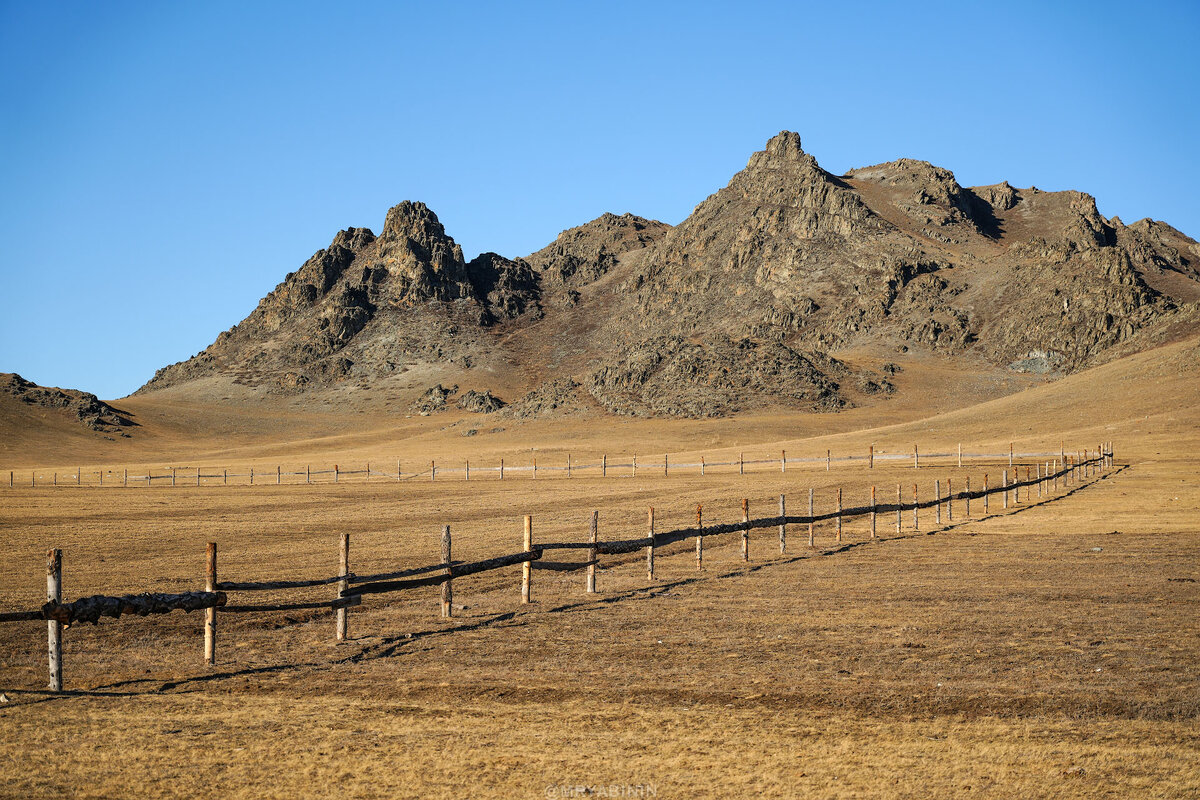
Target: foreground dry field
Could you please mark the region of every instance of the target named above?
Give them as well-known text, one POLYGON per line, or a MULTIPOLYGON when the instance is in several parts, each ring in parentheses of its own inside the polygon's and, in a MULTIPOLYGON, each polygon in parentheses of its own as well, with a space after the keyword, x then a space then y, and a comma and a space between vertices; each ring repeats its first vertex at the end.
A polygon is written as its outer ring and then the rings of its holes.
MULTIPOLYGON (((710 542, 700 574, 686 545, 660 557, 653 585, 638 557, 604 559, 595 596, 584 595, 581 573, 535 573, 533 606, 520 606, 517 568, 455 582, 455 618, 439 619, 435 589, 370 600, 350 614, 351 641, 336 645, 328 612, 220 617, 219 666, 202 666, 199 614, 74 626, 66 632, 66 697, 45 694, 44 622, 0 626, 0 668, 3 792, 9 796, 314 796, 573 796, 576 786, 625 788, 627 796, 689 797, 766 796, 1194 797, 1200 790, 1200 628, 1200 493, 1193 459, 1200 437, 1194 341, 981 405, 881 428, 850 430, 831 424, 825 437, 796 437, 794 419, 731 424, 717 435, 698 424, 547 425, 498 436, 497 453, 535 445, 543 452, 688 452, 864 450, 869 442, 897 452, 915 440, 932 452, 968 441, 987 451, 1116 442, 1118 467, 1072 491, 990 514, 935 527, 926 512, 918 533, 884 519, 876 542, 856 520, 839 548, 823 526, 811 552, 796 526, 781 557, 773 531, 754 534, 749 565, 741 562, 735 537, 710 542)), ((470 559, 519 550, 521 514, 533 514, 537 541, 579 540, 591 509, 600 509, 603 539, 642 535, 646 505, 656 505, 661 530, 689 523, 698 502, 711 522, 736 520, 742 496, 765 517, 783 492, 798 512, 810 486, 827 505, 836 486, 856 505, 875 482, 886 500, 898 481, 930 493, 933 480, 999 473, 999 463, 958 469, 943 461, 914 470, 897 464, 770 471, 614 478, 168 489, 5 489, 0 497, 0 589, 5 609, 39 601, 45 548, 63 547, 67 598, 98 592, 200 588, 205 541, 219 541, 222 579, 323 576, 334 571, 337 533, 351 532, 353 569, 366 572, 437 561, 437 530, 453 525, 456 558, 470 559)), ((480 447, 454 431, 386 443, 386 451, 415 459, 480 447)), ((301 461, 315 454, 381 459, 380 434, 272 453, 301 461)), ((264 459, 261 443, 230 456, 264 459)))

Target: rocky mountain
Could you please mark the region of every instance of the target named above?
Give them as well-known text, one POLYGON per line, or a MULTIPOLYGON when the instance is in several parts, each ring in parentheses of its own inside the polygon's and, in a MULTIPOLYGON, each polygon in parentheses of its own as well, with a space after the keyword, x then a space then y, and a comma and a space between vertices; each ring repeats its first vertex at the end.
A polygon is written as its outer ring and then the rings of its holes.
POLYGON ((1154 340, 1151 332, 1196 317, 1200 291, 1200 245, 1164 223, 1146 220, 1130 225, 1102 217, 1090 195, 1009 186, 961 187, 950 171, 908 158, 832 176, 802 149, 799 135, 784 131, 751 157, 747 166, 676 227, 630 215, 602 215, 523 259, 485 253, 468 262, 429 208, 409 201, 390 209, 379 237, 365 229, 347 229, 284 281, 244 320, 191 360, 162 369, 141 391, 154 391, 216 376, 269 392, 313 392, 346 383, 419 397, 442 373, 478 393, 505 384, 510 395, 497 402, 465 404, 515 416, 592 409, 624 414, 715 415, 772 404, 832 411, 892 387, 885 374, 843 355, 867 345, 903 356, 907 351, 970 355, 1011 370, 1063 374, 1154 340))
POLYGON ((118 409, 98 399, 95 395, 77 390, 41 386, 25 379, 14 373, 0 373, 0 397, 6 403, 19 403, 29 408, 56 414, 85 428, 99 433, 129 436, 128 430, 138 425, 129 413, 118 409))

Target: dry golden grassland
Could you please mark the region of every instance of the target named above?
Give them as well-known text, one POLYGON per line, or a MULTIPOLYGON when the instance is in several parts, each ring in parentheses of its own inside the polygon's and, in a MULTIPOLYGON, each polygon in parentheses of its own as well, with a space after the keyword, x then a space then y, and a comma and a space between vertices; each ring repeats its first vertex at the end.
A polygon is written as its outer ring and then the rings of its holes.
MULTIPOLYGON (((959 440, 982 451, 1033 450, 1116 442, 1117 467, 1083 485, 1003 510, 998 497, 941 527, 923 510, 920 532, 881 515, 878 541, 868 541, 865 519, 848 522, 841 547, 823 524, 810 551, 804 526, 791 526, 786 556, 771 529, 753 533, 750 563, 742 563, 736 535, 706 541, 705 570, 697 572, 689 542, 659 552, 656 581, 647 582, 642 555, 602 557, 597 596, 583 594, 583 573, 534 572, 533 605, 520 606, 517 567, 455 581, 455 617, 440 619, 436 587, 368 599, 350 613, 350 640, 338 645, 328 611, 219 616, 218 666, 202 665, 200 614, 103 621, 66 630, 65 696, 45 694, 45 623, 0 625, 3 792, 9 796, 422 796, 571 797, 576 786, 623 787, 660 797, 796 796, 1195 797, 1200 790, 1197 665, 1200 652, 1200 495, 1193 457, 1200 440, 1193 342, 980 405, 882 428, 796 436, 804 417, 713 423, 546 424, 497 434, 493 456, 535 446, 543 453, 666 452, 688 454, 864 452, 872 441, 882 450, 951 451, 959 440)), ((745 496, 755 517, 774 514, 780 492, 802 514, 810 485, 826 511, 840 485, 850 506, 865 502, 873 482, 890 502, 898 482, 930 495, 934 479, 997 476, 1006 463, 954 465, 943 460, 917 469, 894 462, 773 470, 599 477, 246 487, 1 490, 0 599, 7 610, 40 602, 46 547, 63 547, 67 599, 90 594, 201 588, 205 541, 219 542, 222 580, 318 577, 336 572, 338 533, 352 533, 352 569, 362 573, 437 562, 439 526, 452 525, 456 559, 471 560, 520 550, 522 514, 534 516, 535 541, 582 540, 591 510, 599 508, 603 540, 644 535, 646 507, 654 504, 660 530, 688 525, 702 502, 707 522, 735 521, 745 496)), ((379 443, 367 437, 270 453, 300 463, 310 458, 458 457, 483 445, 452 432, 379 443)), ((269 457, 256 441, 229 455, 259 464, 269 457)), ((270 598, 332 597, 329 586, 270 598)))

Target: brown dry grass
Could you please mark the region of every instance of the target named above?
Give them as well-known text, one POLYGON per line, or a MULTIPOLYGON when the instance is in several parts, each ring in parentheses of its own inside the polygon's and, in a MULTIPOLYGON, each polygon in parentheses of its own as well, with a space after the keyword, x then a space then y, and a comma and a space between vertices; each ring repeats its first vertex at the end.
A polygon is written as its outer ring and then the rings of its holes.
MULTIPOLYGON (((686 545, 661 558, 651 587, 638 557, 606 560, 595 598, 583 595, 581 574, 535 573, 535 605, 519 607, 516 569, 456 582, 456 618, 439 620, 435 589, 371 600, 351 613, 351 642, 334 645, 330 614, 222 615, 219 667, 201 666, 199 615, 76 626, 67 631, 66 681, 78 694, 55 698, 44 695, 44 640, 38 623, 0 627, 4 792, 11 796, 310 796, 546 796, 547 785, 652 785, 659 797, 790 796, 1194 797, 1200 787, 1197 684, 1200 506, 1193 456, 1200 439, 1195 341, 1120 362, 1068 380, 944 415, 856 432, 843 421, 804 423, 825 438, 797 436, 794 418, 763 418, 730 424, 622 422, 600 430, 578 421, 508 431, 492 452, 512 453, 521 443, 554 452, 734 452, 743 447, 797 454, 903 448, 951 449, 958 439, 998 452, 1014 439, 1019 449, 1115 440, 1122 468, 1051 500, 933 530, 931 514, 897 538, 883 519, 881 541, 868 542, 862 521, 847 526, 847 547, 837 549, 824 529, 813 553, 793 527, 789 556, 779 557, 772 532, 755 533, 750 566, 740 563, 734 536, 707 547, 705 572, 697 575, 686 545)), ((782 491, 797 510, 810 484, 826 504, 839 484, 858 503, 874 481, 888 500, 896 484, 982 474, 938 464, 917 471, 900 467, 819 469, 572 480, 130 490, 3 490, 0 521, 6 557, 0 571, 5 608, 37 602, 45 548, 64 547, 67 594, 197 588, 206 540, 220 541, 222 577, 240 579, 330 574, 337 532, 352 531, 354 568, 361 572, 436 561, 438 525, 454 526, 456 557, 467 559, 517 550, 522 513, 534 514, 537 540, 580 539, 590 509, 599 507, 604 538, 641 535, 646 505, 656 505, 661 529, 685 524, 702 501, 709 521, 735 520, 740 496, 767 515, 782 491)), ((276 451, 283 458, 382 458, 378 428, 276 451)), ((453 431, 396 435, 385 450, 418 460, 432 451, 456 457, 480 446, 453 431)), ((261 441, 242 444, 249 462, 264 456, 261 441)), ((201 441, 193 452, 217 452, 215 441, 201 441)))

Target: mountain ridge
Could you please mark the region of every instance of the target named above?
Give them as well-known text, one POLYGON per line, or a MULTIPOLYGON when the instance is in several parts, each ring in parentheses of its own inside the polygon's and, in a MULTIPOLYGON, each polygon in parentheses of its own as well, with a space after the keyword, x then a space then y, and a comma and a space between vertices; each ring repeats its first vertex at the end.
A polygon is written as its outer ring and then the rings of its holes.
POLYGON ((888 390, 887 376, 868 365, 846 363, 838 354, 868 344, 903 355, 910 348, 949 354, 973 353, 997 367, 1059 375, 1083 368, 1146 329, 1187 318, 1200 297, 1200 245, 1165 223, 1145 219, 1129 225, 1102 217, 1088 194, 1021 189, 1006 183, 963 188, 948 169, 905 158, 833 175, 803 150, 799 135, 785 130, 749 158, 748 165, 675 227, 629 214, 607 214, 564 232, 546 247, 520 259, 487 252, 468 262, 430 209, 409 200, 390 209, 378 237, 365 228, 347 228, 266 296, 249 316, 192 359, 161 369, 140 393, 181 386, 200 377, 224 377, 266 393, 297 394, 347 383, 396 395, 429 388, 405 377, 464 374, 483 391, 504 383, 510 396, 573 393, 576 401, 549 404, 620 414, 714 416, 775 404, 829 411, 854 404, 856 397, 888 390))

